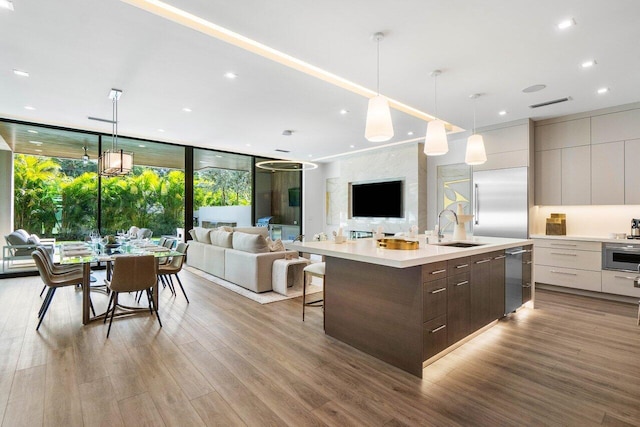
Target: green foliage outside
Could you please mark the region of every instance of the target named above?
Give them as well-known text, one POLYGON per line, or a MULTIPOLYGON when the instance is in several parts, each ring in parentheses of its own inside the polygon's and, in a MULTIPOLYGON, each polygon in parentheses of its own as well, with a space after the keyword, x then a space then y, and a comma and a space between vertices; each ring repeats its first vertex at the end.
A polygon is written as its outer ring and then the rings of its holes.
MULTIPOLYGON (((21 228, 44 237, 55 237, 59 240, 82 240, 93 229, 97 229, 98 179, 94 164, 83 165, 82 161, 16 154, 14 158, 14 187, 15 229, 21 228)), ((100 231, 103 235, 114 234, 121 229, 127 230, 131 225, 152 229, 155 236, 174 234, 176 227, 184 227, 184 171, 178 170, 135 166, 133 172, 125 177, 102 178, 102 210, 100 231)), ((202 206, 251 205, 251 181, 249 172, 217 169, 199 171, 194 178, 194 211, 202 206)))

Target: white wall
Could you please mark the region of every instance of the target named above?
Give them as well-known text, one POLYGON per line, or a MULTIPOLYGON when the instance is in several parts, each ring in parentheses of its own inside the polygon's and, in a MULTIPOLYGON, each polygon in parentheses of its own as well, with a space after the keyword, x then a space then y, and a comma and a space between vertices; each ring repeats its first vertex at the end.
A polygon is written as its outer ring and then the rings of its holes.
POLYGON ((309 241, 318 231, 330 234, 341 226, 346 230, 359 230, 368 231, 381 225, 387 233, 406 231, 413 225, 418 225, 422 230, 426 225, 426 201, 422 193, 426 179, 426 161, 420 144, 407 144, 343 158, 323 165, 314 171, 305 172, 304 183, 304 237, 309 241), (384 179, 404 179, 404 200, 405 218, 391 219, 349 219, 348 190, 348 183, 384 179), (326 182, 327 178, 337 178, 338 193, 335 198, 340 219, 334 224, 327 225, 326 204, 326 182))
POLYGON ((251 217, 251 206, 209 206, 205 207, 201 207, 198 212, 199 223, 201 224, 205 221, 213 221, 236 222, 238 226, 252 226, 251 217))

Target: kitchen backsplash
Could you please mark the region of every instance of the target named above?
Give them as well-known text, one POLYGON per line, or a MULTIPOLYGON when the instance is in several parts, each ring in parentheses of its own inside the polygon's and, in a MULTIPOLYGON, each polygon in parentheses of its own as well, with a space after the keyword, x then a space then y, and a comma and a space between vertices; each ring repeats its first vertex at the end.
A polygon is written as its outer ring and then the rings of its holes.
POLYGON ((567 236, 583 236, 606 237, 611 233, 630 233, 631 218, 640 218, 640 205, 591 205, 589 206, 534 206, 532 213, 533 223, 529 234, 545 234, 546 219, 552 213, 566 213, 566 222, 567 236))

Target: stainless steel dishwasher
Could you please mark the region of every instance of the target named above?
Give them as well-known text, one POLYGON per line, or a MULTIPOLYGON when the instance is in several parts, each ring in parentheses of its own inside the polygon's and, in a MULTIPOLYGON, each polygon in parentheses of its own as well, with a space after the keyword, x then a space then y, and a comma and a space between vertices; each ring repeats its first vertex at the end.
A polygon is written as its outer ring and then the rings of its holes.
POLYGON ((506 256, 505 277, 505 314, 513 312, 522 305, 522 299, 523 293, 522 289, 523 283, 523 254, 527 252, 523 247, 515 247, 505 251, 506 256))

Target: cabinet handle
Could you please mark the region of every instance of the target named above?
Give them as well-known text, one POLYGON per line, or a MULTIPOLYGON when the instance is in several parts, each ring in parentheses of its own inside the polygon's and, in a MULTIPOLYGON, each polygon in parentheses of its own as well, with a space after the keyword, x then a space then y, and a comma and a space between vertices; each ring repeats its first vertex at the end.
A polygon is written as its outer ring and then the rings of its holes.
POLYGON ((528 282, 522 285, 524 286, 521 287, 526 288, 531 288, 531 283, 528 282))
POLYGON ((551 246, 563 246, 576 247, 577 245, 577 244, 559 243, 550 243, 551 246))
POLYGON ((455 267, 456 269, 465 268, 469 266, 468 264, 460 264, 462 265, 458 265, 455 267))
POLYGON ((561 253, 553 253, 553 252, 550 254, 555 255, 569 256, 576 257, 577 255, 577 254, 561 253))
POLYGON ((430 273, 432 275, 444 273, 448 270, 444 269, 440 269, 442 270, 436 270, 430 273))
POLYGON ((616 275, 613 277, 621 279, 626 279, 630 280, 635 281, 636 278, 634 277, 624 276, 620 276, 616 275))
POLYGON ((447 327, 445 326, 447 325, 442 325, 430 331, 430 333, 435 333, 447 327))
POLYGON ((487 258, 489 259, 485 259, 478 261, 476 261, 475 264, 480 264, 488 262, 492 261, 491 260, 491 258, 487 258))
POLYGON ((516 250, 518 251, 511 252, 507 252, 509 256, 510 255, 518 255, 528 252, 525 250, 516 250))
POLYGON ((566 275, 577 276, 577 274, 575 273, 563 272, 554 270, 550 270, 551 273, 561 274, 566 275))
POLYGON ((468 284, 470 282, 468 281, 463 281, 461 282, 460 282, 456 284, 455 285, 455 286, 459 286, 468 284))
POLYGON ((474 223, 475 225, 479 225, 479 219, 480 215, 479 208, 480 208, 479 203, 479 189, 478 184, 474 184, 474 215, 475 219, 474 223))
POLYGON ((532 264, 532 261, 528 261, 524 264, 528 265, 532 264))
POLYGON ((506 256, 505 255, 501 255, 493 258, 495 259, 493 260, 498 260, 506 258, 506 256))
POLYGON ((433 294, 436 294, 441 292, 446 291, 446 288, 441 288, 434 290, 429 293, 433 294))

